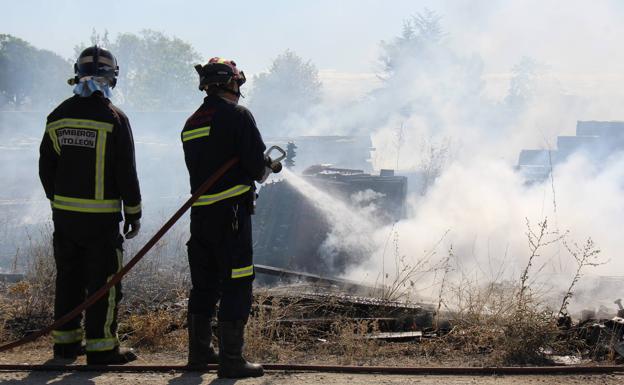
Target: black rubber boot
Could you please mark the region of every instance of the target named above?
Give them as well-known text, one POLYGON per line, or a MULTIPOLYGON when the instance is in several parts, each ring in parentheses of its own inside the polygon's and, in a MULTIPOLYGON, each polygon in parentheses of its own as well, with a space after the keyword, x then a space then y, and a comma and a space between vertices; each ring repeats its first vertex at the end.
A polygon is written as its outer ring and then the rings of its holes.
POLYGON ((204 366, 207 364, 216 364, 219 362, 219 358, 212 344, 212 337, 211 318, 204 315, 194 314, 188 314, 188 361, 187 365, 195 367, 200 366, 204 366))
POLYGON ((235 378, 258 377, 263 376, 264 372, 261 365, 247 362, 242 356, 244 337, 245 321, 225 321, 219 323, 219 357, 220 361, 218 371, 218 378, 235 378))
POLYGON ((120 349, 117 345, 113 350, 97 352, 87 352, 87 365, 106 365, 125 364, 133 361, 138 358, 132 349, 124 348, 120 349))
POLYGON ((85 354, 84 345, 83 347, 80 341, 75 343, 65 344, 54 344, 53 349, 55 359, 66 359, 75 360, 79 356, 85 354))

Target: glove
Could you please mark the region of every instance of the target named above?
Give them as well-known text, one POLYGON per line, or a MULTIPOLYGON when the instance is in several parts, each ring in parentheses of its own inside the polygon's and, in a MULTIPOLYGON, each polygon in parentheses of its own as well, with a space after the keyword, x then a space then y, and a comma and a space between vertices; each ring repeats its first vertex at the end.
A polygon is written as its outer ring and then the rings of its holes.
POLYGON ((130 221, 126 221, 125 220, 124 225, 123 234, 124 232, 125 239, 131 239, 135 237, 139 232, 140 228, 140 220, 136 219, 138 220, 130 221))
POLYGON ((265 155, 264 157, 265 169, 263 176, 260 181, 260 183, 264 183, 270 174, 274 173, 278 173, 282 170, 282 166, 281 162, 274 162, 269 156, 265 155))

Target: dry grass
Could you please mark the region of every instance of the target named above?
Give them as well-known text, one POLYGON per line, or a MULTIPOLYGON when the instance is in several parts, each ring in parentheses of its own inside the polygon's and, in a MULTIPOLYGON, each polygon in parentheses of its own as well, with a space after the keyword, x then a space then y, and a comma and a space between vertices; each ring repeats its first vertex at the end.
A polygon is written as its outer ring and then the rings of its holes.
POLYGON ((338 357, 338 363, 342 365, 357 365, 372 364, 381 351, 383 343, 365 338, 370 333, 375 333, 379 331, 378 324, 371 321, 353 321, 346 320, 342 321, 337 321, 332 325, 329 344, 325 347, 327 352, 338 357))
POLYGON ((0 287, 0 337, 3 341, 18 338, 30 331, 39 329, 52 322, 54 297, 55 264, 52 256, 51 233, 43 231, 38 237, 28 237, 28 243, 25 248, 31 257, 26 264, 27 271, 25 280, 14 284, 5 284, 0 287))
MULTIPOLYGON (((547 220, 545 220, 533 227, 527 222, 527 238, 529 249, 529 257, 518 281, 497 279, 484 284, 462 275, 460 281, 451 284, 447 294, 441 302, 452 321, 453 329, 440 339, 440 345, 447 344, 446 349, 457 350, 464 354, 480 354, 489 356, 488 363, 498 365, 541 365, 549 362, 548 355, 552 353, 565 354, 576 354, 583 350, 584 343, 575 333, 565 333, 558 325, 559 317, 564 311, 584 268, 598 264, 597 257, 600 251, 594 248, 590 239, 583 248, 576 248, 574 253, 567 248, 578 263, 578 267, 571 283, 563 299, 563 306, 557 311, 544 301, 545 294, 532 286, 532 277, 540 269, 535 267, 545 248, 553 243, 560 242, 565 243, 568 233, 549 232, 547 220)), ((429 346, 431 351, 436 352, 444 349, 429 346)))
POLYGON ((246 336, 246 350, 251 358, 265 362, 301 362, 301 358, 307 361, 330 359, 342 364, 371 361, 378 343, 364 338, 369 334, 378 331, 377 325, 370 321, 355 321, 347 317, 333 317, 331 322, 303 322, 305 315, 315 314, 321 307, 325 309, 339 306, 329 303, 333 299, 321 300, 317 303, 308 301, 299 302, 290 297, 275 296, 269 289, 256 292, 254 310, 247 325, 246 336))
POLYGON ((185 311, 156 310, 145 314, 131 314, 123 319, 120 325, 119 330, 120 338, 131 346, 148 351, 181 351, 186 348, 187 340, 187 335, 184 326, 186 319, 185 311))
MULTIPOLYGON (((563 338, 557 326, 557 313, 544 304, 539 293, 533 289, 531 277, 535 272, 534 265, 542 249, 560 235, 548 232, 547 222, 543 221, 535 230, 528 226, 529 256, 527 265, 518 280, 495 279, 485 285, 462 274, 458 280, 450 275, 457 257, 452 250, 437 265, 428 259, 420 260, 412 267, 401 265, 406 259, 398 255, 395 279, 385 280, 384 298, 410 298, 413 278, 432 272, 443 272, 437 304, 436 325, 451 325, 448 333, 420 341, 397 343, 368 339, 368 334, 380 331, 376 321, 350 319, 352 309, 340 309, 338 304, 295 300, 292 295, 286 300, 270 290, 256 291, 254 309, 247 326, 246 351, 250 359, 265 362, 299 362, 347 364, 439 364, 510 365, 543 364, 547 362, 547 351, 578 351, 578 341, 563 338), (314 315, 333 319, 330 323, 303 322, 302 318, 314 315), (330 316, 324 313, 335 304, 337 310, 330 316)), ((125 297, 120 308, 119 325, 120 336, 126 344, 148 351, 174 351, 182 353, 186 350, 186 298, 189 285, 186 258, 177 258, 181 263, 173 264, 161 254, 167 248, 161 247, 133 270, 124 280, 125 297)), ((28 331, 45 326, 51 321, 53 292, 54 268, 49 238, 31 244, 27 278, 20 283, 0 286, 0 341, 18 338, 28 331)), ((570 296, 580 276, 580 268, 595 263, 596 251, 591 248, 582 250, 574 257, 581 262, 566 296, 570 296), (582 252, 590 257, 584 259, 582 252)), ((398 236, 394 236, 394 249, 398 250, 398 236)))

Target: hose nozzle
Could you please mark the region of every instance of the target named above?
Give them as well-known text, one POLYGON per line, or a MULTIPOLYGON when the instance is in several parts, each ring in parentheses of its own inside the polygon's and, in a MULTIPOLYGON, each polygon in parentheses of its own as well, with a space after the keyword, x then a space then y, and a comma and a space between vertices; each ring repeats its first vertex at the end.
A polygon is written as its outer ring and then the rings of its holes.
POLYGON ((286 157, 286 153, 281 147, 274 145, 269 148, 264 154, 265 164, 265 171, 264 175, 260 181, 260 183, 264 183, 268 177, 272 173, 278 173, 282 171, 282 166, 281 161, 286 157), (273 160, 270 155, 274 150, 282 154, 273 160))
POLYGON ((275 145, 269 148, 265 153, 265 160, 267 161, 267 165, 274 173, 278 173, 282 170, 282 166, 281 162, 286 156, 286 151, 280 147, 275 145), (273 159, 270 155, 273 151, 277 151, 281 154, 277 158, 273 159))

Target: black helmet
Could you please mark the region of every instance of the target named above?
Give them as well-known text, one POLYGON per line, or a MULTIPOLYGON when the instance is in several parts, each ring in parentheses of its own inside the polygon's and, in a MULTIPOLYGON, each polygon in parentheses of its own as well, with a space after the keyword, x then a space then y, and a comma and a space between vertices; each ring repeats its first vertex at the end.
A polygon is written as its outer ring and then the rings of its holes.
POLYGON ((236 67, 236 63, 232 60, 228 60, 217 57, 210 59, 206 65, 196 65, 195 68, 200 77, 199 90, 207 90, 209 86, 213 85, 220 86, 224 86, 232 80, 236 81, 239 87, 243 85, 246 81, 246 79, 243 71, 241 71, 236 67))
POLYGON ((115 56, 109 51, 96 45, 85 49, 84 49, 79 56, 74 66, 75 77, 68 82, 71 84, 77 84, 81 78, 87 76, 100 77, 108 80, 112 88, 115 88, 117 77, 119 73, 119 68, 115 56))

